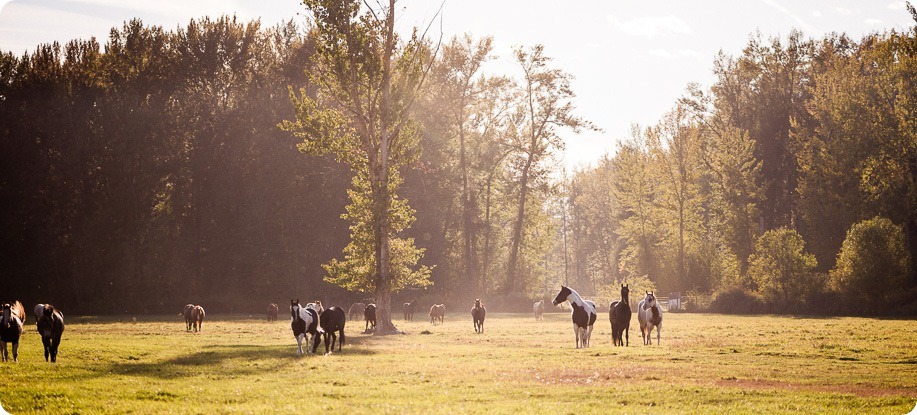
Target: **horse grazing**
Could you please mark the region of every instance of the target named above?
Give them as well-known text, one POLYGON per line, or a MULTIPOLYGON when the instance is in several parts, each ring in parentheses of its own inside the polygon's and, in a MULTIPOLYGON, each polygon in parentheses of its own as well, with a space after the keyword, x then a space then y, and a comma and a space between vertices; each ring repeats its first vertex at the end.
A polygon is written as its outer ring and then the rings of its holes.
POLYGON ((303 339, 310 335, 310 337, 306 344, 307 353, 311 354, 315 352, 318 344, 318 324, 319 316, 317 312, 313 309, 301 306, 298 299, 296 300, 291 300, 291 326, 294 336, 297 341, 299 355, 303 355, 302 343, 303 339))
POLYGON ((365 327, 364 331, 368 331, 370 328, 375 329, 376 325, 376 308, 375 304, 370 304, 365 307, 364 311, 365 327))
POLYGON ((591 334, 597 316, 595 303, 589 300, 583 300, 581 296, 574 290, 564 285, 553 301, 555 306, 565 301, 569 301, 572 309, 571 315, 573 320, 576 343, 576 348, 584 348, 589 347, 591 334))
POLYGON ((364 303, 358 302, 353 304, 350 308, 348 312, 348 320, 352 321, 359 317, 364 315, 364 313, 366 306, 364 303))
POLYGON ((197 332, 201 331, 202 327, 202 323, 205 316, 205 312, 202 306, 198 305, 195 305, 192 311, 193 331, 197 332))
POLYGON ((268 304, 267 313, 267 319, 269 322, 274 321, 276 321, 278 316, 279 310, 279 306, 275 303, 270 303, 268 304))
POLYGON ((415 299, 411 301, 403 304, 403 312, 405 321, 413 321, 413 315, 416 309, 417 304, 417 300, 415 299))
POLYGON ((0 348, 2 348, 2 361, 9 361, 9 355, 7 349, 7 343, 12 343, 13 362, 18 362, 18 354, 19 340, 22 334, 25 317, 25 313, 24 308, 19 301, 15 301, 14 303, 2 303, 2 318, 0 318, 0 348))
POLYGON ((621 284, 621 301, 615 301, 610 304, 609 311, 609 317, 611 325, 613 346, 629 346, 629 324, 632 316, 632 312, 629 303, 629 289, 627 285, 621 284), (624 341, 625 337, 627 342, 624 341))
POLYGON ((341 348, 345 342, 345 338, 344 329, 346 320, 346 316, 344 310, 338 307, 329 307, 320 314, 319 324, 323 332, 324 343, 326 348, 326 354, 333 352, 335 343, 337 339, 336 333, 340 333, 340 341, 338 344, 338 351, 341 351, 341 348), (329 348, 329 341, 330 343, 330 351, 329 348))
POLYGON ((55 362, 64 329, 64 321, 63 314, 52 305, 44 305, 42 316, 37 323, 37 329, 41 336, 44 347, 44 353, 46 361, 55 362))
POLYGON ((445 308, 444 304, 437 304, 439 305, 434 305, 430 308, 429 315, 431 320, 431 324, 435 325, 436 320, 439 319, 440 323, 443 323, 445 312, 445 308))
POLYGON ((652 345, 651 333, 654 326, 656 328, 657 340, 657 345, 660 345, 660 332, 663 315, 662 310, 657 301, 653 293, 648 291, 644 299, 639 302, 638 307, 638 319, 641 329, 644 345, 652 345))
POLYGON ((192 304, 186 304, 183 309, 182 315, 186 323, 186 331, 191 331, 193 323, 193 311, 196 305, 192 304))
POLYGON ((533 305, 533 309, 535 316, 536 321, 539 320, 543 320, 544 308, 544 300, 540 300, 540 301, 534 303, 533 305))
POLYGON ((470 310, 473 318, 474 326, 477 333, 483 333, 484 329, 483 328, 484 321, 486 314, 486 310, 484 306, 479 299, 476 299, 474 307, 470 310))

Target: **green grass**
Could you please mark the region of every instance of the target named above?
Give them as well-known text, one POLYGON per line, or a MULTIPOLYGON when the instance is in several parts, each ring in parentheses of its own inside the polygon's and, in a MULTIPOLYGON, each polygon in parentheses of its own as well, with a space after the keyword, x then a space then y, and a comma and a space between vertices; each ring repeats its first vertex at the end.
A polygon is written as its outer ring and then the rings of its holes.
POLYGON ((630 347, 611 347, 608 315, 600 316, 590 349, 576 350, 568 314, 547 314, 545 321, 537 322, 528 315, 489 314, 483 334, 475 334, 469 313, 447 315, 445 325, 430 326, 429 321, 395 322, 410 334, 375 338, 361 333, 363 322, 350 323, 343 352, 325 356, 298 356, 287 320, 273 323, 234 316, 209 317, 200 333, 188 333, 177 317, 148 318, 121 322, 114 318, 69 318, 57 365, 44 362, 40 339, 31 323, 21 342, 19 363, 0 363, 0 403, 12 414, 180 413, 195 414, 232 413, 429 413, 433 414, 502 413, 724 413, 873 413, 906 414, 917 404, 917 321, 852 318, 808 318, 695 314, 666 314, 661 346, 641 346, 635 317, 631 324, 630 347))

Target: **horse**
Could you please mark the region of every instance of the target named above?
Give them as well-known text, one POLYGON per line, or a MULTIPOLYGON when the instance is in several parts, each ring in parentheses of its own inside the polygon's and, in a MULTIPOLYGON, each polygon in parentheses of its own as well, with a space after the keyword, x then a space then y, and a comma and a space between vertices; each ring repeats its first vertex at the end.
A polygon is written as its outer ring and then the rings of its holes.
POLYGON ((275 303, 270 303, 268 304, 267 315, 267 319, 269 322, 277 320, 279 309, 278 305, 275 303))
POLYGON ((632 316, 632 312, 629 305, 629 289, 627 285, 621 284, 621 301, 615 301, 610 304, 609 311, 609 317, 611 325, 613 346, 629 346, 629 324, 632 316), (626 337, 627 343, 623 342, 626 337))
POLYGON ((413 321, 413 315, 416 309, 417 304, 417 300, 415 299, 403 304, 403 308, 404 318, 405 321, 413 321))
POLYGON ((431 324, 435 325, 436 319, 439 319, 440 323, 443 323, 445 311, 445 307, 444 304, 439 304, 437 305, 433 305, 430 309, 429 313, 431 324))
POLYGON ((533 305, 533 309, 535 316, 536 321, 539 320, 543 320, 544 306, 544 300, 540 300, 540 301, 534 303, 533 305))
POLYGON ((365 307, 364 311, 365 327, 364 331, 368 331, 370 328, 375 329, 376 325, 376 308, 375 304, 370 304, 365 307))
POLYGON ((194 331, 197 332, 201 331, 202 327, 202 323, 205 316, 205 312, 202 306, 198 305, 193 308, 192 312, 193 328, 194 331))
POLYGON ((191 331, 193 323, 193 311, 196 305, 192 304, 186 304, 183 309, 182 316, 184 317, 186 324, 186 331, 191 331))
POLYGON ((483 333, 484 329, 483 328, 484 321, 486 314, 486 310, 484 306, 479 299, 476 299, 475 304, 471 311, 472 316, 476 333, 483 333))
POLYGON ((589 347, 591 334, 597 316, 595 303, 589 300, 583 300, 581 296, 574 290, 566 286, 562 286, 560 291, 552 302, 556 306, 565 301, 569 301, 572 309, 571 315, 574 326, 574 330, 576 343, 576 348, 585 348, 589 347))
POLYGON ((653 327, 656 327, 657 339, 657 346, 660 342, 660 332, 663 315, 662 310, 654 296, 653 292, 647 291, 645 298, 638 303, 638 319, 641 329, 644 345, 652 345, 651 334, 653 327))
POLYGON ((326 355, 333 351, 337 337, 336 332, 340 334, 340 343, 338 343, 338 351, 341 351, 341 348, 345 342, 345 338, 344 329, 346 320, 346 316, 344 310, 338 307, 333 306, 324 310, 320 315, 319 320, 319 324, 323 332, 324 343, 326 348, 326 355), (329 340, 330 342, 330 351, 329 348, 329 340))
POLYGON ((37 329, 42 338, 42 342, 44 346, 44 353, 46 361, 55 363, 64 327, 64 320, 62 312, 51 305, 44 305, 42 316, 37 323, 37 329))
POLYGON ((2 348, 2 361, 9 361, 9 355, 7 349, 7 343, 12 343, 13 362, 18 362, 18 354, 19 340, 22 334, 25 317, 25 312, 21 302, 16 301, 13 303, 6 303, 2 304, 2 318, 0 318, 0 348, 2 348))
POLYGON ((303 339, 310 335, 306 348, 307 353, 311 354, 315 352, 319 339, 318 335, 319 333, 318 325, 319 315, 314 309, 301 306, 298 299, 296 300, 291 300, 291 328, 297 341, 299 355, 303 355, 302 343, 303 339))
POLYGON ((360 316, 364 315, 365 307, 366 309, 366 304, 359 302, 355 302, 350 308, 348 314, 348 320, 354 320, 360 316))
POLYGON ((44 311, 45 304, 37 304, 34 309, 33 312, 34 317, 35 315, 36 325, 38 320, 40 320, 43 315, 44 311))

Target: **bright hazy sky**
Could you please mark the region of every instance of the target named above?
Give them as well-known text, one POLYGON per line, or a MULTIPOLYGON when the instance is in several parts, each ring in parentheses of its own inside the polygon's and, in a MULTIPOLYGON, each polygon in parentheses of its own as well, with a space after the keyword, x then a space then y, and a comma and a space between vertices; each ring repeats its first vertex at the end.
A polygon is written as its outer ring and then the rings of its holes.
MULTIPOLYGON (((541 0, 445 0, 441 26, 437 20, 433 31, 438 35, 440 25, 445 40, 468 31, 476 37, 493 35, 498 58, 487 70, 497 73, 515 75, 519 74, 511 59, 513 45, 545 44, 546 55, 554 57, 554 64, 573 75, 578 114, 598 125, 604 132, 587 132, 580 135, 565 134, 567 146, 563 161, 567 167, 584 166, 615 150, 617 141, 628 136, 631 124, 652 125, 671 107, 692 81, 708 87, 713 82, 712 63, 719 49, 731 55, 738 55, 752 32, 758 30, 767 38, 774 36, 784 37, 795 27, 811 38, 832 32, 844 32, 856 39, 867 33, 892 29, 905 30, 915 24, 901 0, 845 0, 825 1, 803 0, 711 0, 699 1, 579 0, 564 2, 541 0)), ((134 17, 170 29, 186 25, 191 18, 232 13, 245 20, 260 18, 266 27, 292 18, 302 23, 304 8, 293 0, 0 0, 0 50, 20 54, 42 43, 95 36, 103 46, 110 28, 134 17)), ((397 23, 401 31, 430 23, 442 1, 438 0, 400 0, 398 6, 403 11, 397 23)))

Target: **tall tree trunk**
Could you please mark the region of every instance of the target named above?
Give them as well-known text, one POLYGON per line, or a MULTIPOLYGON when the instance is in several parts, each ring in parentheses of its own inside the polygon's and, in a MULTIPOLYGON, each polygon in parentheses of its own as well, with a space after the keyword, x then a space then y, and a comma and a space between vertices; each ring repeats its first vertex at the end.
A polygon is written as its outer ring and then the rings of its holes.
POLYGON ((511 249, 508 264, 507 282, 504 288, 505 294, 522 291, 522 288, 519 283, 518 272, 518 260, 520 247, 522 242, 525 208, 528 186, 528 178, 530 169, 533 163, 534 151, 530 151, 524 167, 522 173, 520 184, 520 194, 516 217, 514 225, 511 249))
POLYGON ((384 55, 384 64, 382 80, 382 100, 380 108, 380 153, 378 182, 377 207, 379 215, 376 219, 376 282, 375 287, 377 314, 377 325, 375 331, 375 335, 383 335, 400 333, 391 320, 391 286, 392 280, 390 265, 389 205, 390 203, 388 161, 390 150, 390 141, 397 132, 387 130, 393 125, 391 110, 391 64, 394 45, 394 22, 395 0, 389 0, 389 8, 386 18, 386 33, 384 55))

